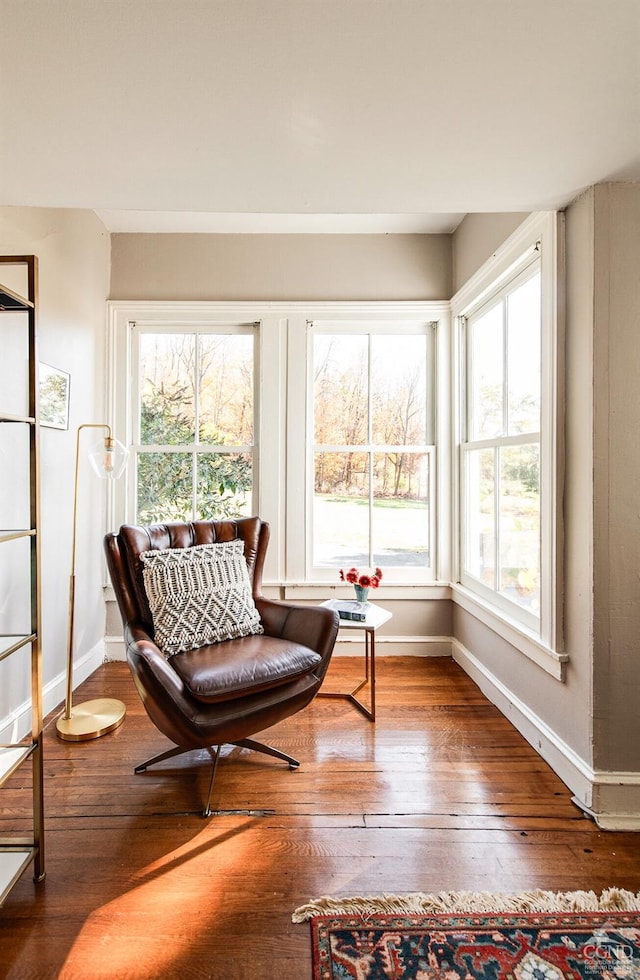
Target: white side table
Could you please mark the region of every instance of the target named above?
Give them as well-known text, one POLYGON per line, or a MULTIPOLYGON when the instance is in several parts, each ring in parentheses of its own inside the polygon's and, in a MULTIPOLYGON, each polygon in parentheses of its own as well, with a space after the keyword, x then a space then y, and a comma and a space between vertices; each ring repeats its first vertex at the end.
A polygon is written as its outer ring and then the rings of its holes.
MULTIPOLYGON (((375 699, 375 633, 377 629, 392 618, 392 613, 373 603, 368 602, 366 606, 366 619, 360 622, 343 619, 339 621, 340 629, 359 629, 365 632, 365 676, 352 691, 347 693, 337 692, 319 692, 317 697, 340 698, 345 698, 350 701, 371 721, 375 721, 376 704, 375 699), (356 696, 366 684, 370 684, 370 708, 361 702, 356 696)), ((329 599, 320 605, 335 609, 339 601, 329 599)))

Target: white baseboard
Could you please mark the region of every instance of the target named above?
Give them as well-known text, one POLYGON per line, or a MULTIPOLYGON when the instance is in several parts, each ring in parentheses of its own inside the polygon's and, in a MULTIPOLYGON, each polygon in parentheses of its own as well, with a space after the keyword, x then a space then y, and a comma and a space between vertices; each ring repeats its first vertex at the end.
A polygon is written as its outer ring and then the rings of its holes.
POLYGON ((126 650, 123 637, 121 636, 105 636, 105 647, 106 651, 105 658, 106 662, 117 661, 126 661, 126 650))
POLYGON ((597 825, 605 830, 640 830, 640 773, 619 771, 596 771, 594 773, 593 799, 592 806, 597 825))
POLYGON ((610 772, 596 771, 569 746, 538 716, 522 701, 518 698, 461 643, 452 637, 452 657, 475 682, 483 693, 505 716, 550 766, 559 777, 573 792, 576 805, 595 820, 599 827, 606 830, 640 830, 640 772, 610 772))
MULTIPOLYGON (((451 656, 451 637, 443 636, 398 636, 376 635, 375 640, 376 656, 399 656, 430 657, 451 656)), ((333 656, 344 656, 355 657, 364 653, 365 638, 363 633, 354 630, 348 632, 342 631, 337 638, 333 656)))
MULTIPOLYGON (((31 730, 31 703, 30 698, 0 721, 0 743, 11 743, 19 741, 28 735, 31 730)), ((91 675, 105 661, 105 643, 101 640, 89 651, 84 655, 75 659, 74 663, 73 682, 74 689, 91 675)), ((43 687, 43 715, 47 715, 64 702, 66 695, 66 673, 62 672, 43 687)))

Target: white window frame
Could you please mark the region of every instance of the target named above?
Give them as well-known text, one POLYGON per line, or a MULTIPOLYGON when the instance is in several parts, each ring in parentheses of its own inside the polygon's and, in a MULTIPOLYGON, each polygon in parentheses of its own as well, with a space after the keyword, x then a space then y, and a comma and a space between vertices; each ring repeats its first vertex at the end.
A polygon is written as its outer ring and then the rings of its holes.
MULTIPOLYGON (((183 328, 204 330, 236 324, 255 324, 257 359, 254 365, 254 381, 258 410, 254 438, 256 465, 254 473, 254 511, 277 527, 284 527, 286 463, 284 456, 285 435, 286 345, 286 322, 266 304, 204 302, 108 301, 107 358, 108 364, 107 411, 116 436, 128 447, 132 444, 134 420, 130 380, 134 367, 133 331, 136 324, 162 331, 178 324, 183 328), (270 447, 268 452, 259 451, 265 446, 270 447)), ((128 469, 122 479, 114 482, 108 504, 108 526, 115 529, 131 518, 130 504, 135 493, 135 473, 128 469)), ((284 535, 273 534, 265 563, 265 581, 279 581, 284 569, 284 535)))
MULTIPOLYGON (((252 457, 252 499, 257 500, 259 496, 259 459, 256 435, 260 409, 257 379, 259 374, 258 327, 257 323, 221 322, 194 325, 178 322, 158 324, 152 321, 137 321, 129 321, 131 352, 131 378, 130 395, 131 411, 128 429, 130 450, 129 473, 131 478, 127 482, 127 514, 135 516, 137 512, 137 466, 140 456, 149 453, 165 454, 178 453, 192 456, 193 473, 192 506, 195 512, 197 506, 197 486, 196 469, 198 456, 205 453, 243 453, 252 457), (238 445, 213 447, 200 443, 196 428, 193 441, 185 445, 172 445, 169 451, 156 445, 140 442, 141 397, 139 385, 134 383, 133 379, 138 379, 140 374, 139 355, 140 346, 139 339, 144 334, 165 335, 180 335, 201 337, 211 335, 251 335, 253 340, 253 443, 249 445, 238 445)), ((194 391, 194 406, 198 412, 199 393, 196 387, 194 391)))
POLYGON ((567 657, 563 652, 562 595, 562 523, 561 519, 563 427, 563 346, 564 342, 562 296, 563 271, 563 216, 554 212, 532 214, 452 299, 451 307, 454 324, 454 367, 453 400, 454 439, 457 450, 453 458, 454 515, 452 525, 454 547, 453 599, 554 675, 561 678, 567 657), (464 501, 462 448, 465 438, 466 393, 464 327, 465 319, 528 265, 536 253, 540 254, 542 338, 541 364, 540 495, 541 548, 541 603, 539 628, 532 626, 530 618, 498 601, 462 574, 461 553, 464 529, 464 501))
MULTIPOLYGON (((255 440, 258 462, 255 477, 254 512, 270 522, 272 532, 264 573, 265 586, 279 587, 282 597, 326 599, 326 582, 308 576, 306 543, 310 520, 308 454, 308 325, 309 321, 436 322, 435 463, 436 482, 433 543, 437 559, 432 582, 407 581, 398 587, 386 582, 394 598, 447 597, 451 571, 451 560, 449 527, 451 486, 449 460, 451 433, 449 413, 437 408, 450 402, 451 339, 449 301, 399 302, 308 302, 108 301, 108 353, 107 412, 115 434, 125 445, 131 445, 133 418, 129 379, 132 369, 132 324, 170 330, 173 324, 200 329, 231 324, 257 324, 256 398, 259 409, 255 440)), ((116 528, 127 521, 134 474, 128 473, 113 486, 107 514, 108 527, 116 528)))
MULTIPOLYGON (((461 500, 459 548, 460 552, 460 580, 462 584, 522 623, 536 633, 540 632, 541 614, 537 616, 502 595, 498 582, 493 590, 465 570, 464 560, 465 550, 469 537, 468 516, 465 504, 468 495, 469 465, 468 460, 470 453, 479 450, 492 450, 496 454, 498 450, 532 444, 542 447, 542 430, 514 435, 503 434, 487 438, 472 438, 469 431, 472 424, 470 400, 468 396, 469 376, 472 365, 469 330, 473 320, 484 313, 492 306, 499 303, 504 307, 509 293, 541 270, 539 252, 534 250, 516 271, 513 277, 501 285, 479 304, 458 319, 463 332, 462 343, 464 350, 464 393, 466 410, 460 448, 460 486, 461 500)), ((496 493, 494 504, 494 532, 499 542, 500 532, 499 508, 500 499, 496 493)), ((496 541, 496 563, 499 563, 499 546, 496 541)), ((542 490, 542 465, 540 465, 540 484, 542 490)), ((542 517, 540 513, 541 537, 543 537, 542 517)), ((494 478, 499 482, 499 473, 497 469, 494 478)), ((505 399, 503 414, 508 410, 505 399)))
POLYGON ((297 366, 288 374, 287 407, 289 440, 288 449, 290 464, 287 474, 287 499, 294 504, 287 508, 287 574, 283 592, 285 597, 295 599, 326 598, 327 577, 310 579, 309 555, 304 543, 310 539, 312 520, 309 494, 313 492, 313 472, 309 450, 313 436, 310 427, 310 333, 308 326, 310 322, 379 323, 435 323, 436 390, 435 395, 436 492, 434 545, 436 557, 433 581, 406 580, 402 583, 384 580, 385 594, 398 598, 448 598, 451 567, 450 537, 448 531, 450 518, 451 472, 449 465, 451 438, 450 414, 438 407, 450 403, 451 352, 450 306, 448 301, 380 302, 343 303, 335 302, 295 304, 297 310, 288 317, 288 364, 297 366), (305 466, 297 465, 303 459, 305 466))
MULTIPOLYGON (((437 409, 436 398, 436 343, 437 321, 386 321, 372 322, 365 320, 342 321, 316 319, 308 321, 307 326, 309 343, 307 361, 307 483, 306 498, 310 505, 307 525, 305 575, 306 580, 336 583, 338 569, 313 565, 314 539, 312 505, 314 497, 314 460, 316 449, 314 428, 313 336, 319 334, 351 334, 365 336, 379 335, 388 336, 394 333, 405 335, 424 336, 428 331, 432 332, 431 343, 433 374, 427 381, 434 388, 428 392, 432 403, 431 433, 433 442, 417 447, 386 447, 399 451, 418 452, 429 457, 429 517, 428 538, 430 545, 430 563, 424 566, 383 567, 385 585, 394 583, 407 584, 420 584, 434 581, 436 577, 437 557, 437 497, 436 424, 437 409)), ((368 443, 349 449, 368 455, 379 452, 382 447, 368 443)), ((373 487, 369 486, 369 507, 373 506, 373 487)), ((323 451, 332 451, 336 447, 324 446, 323 451)))

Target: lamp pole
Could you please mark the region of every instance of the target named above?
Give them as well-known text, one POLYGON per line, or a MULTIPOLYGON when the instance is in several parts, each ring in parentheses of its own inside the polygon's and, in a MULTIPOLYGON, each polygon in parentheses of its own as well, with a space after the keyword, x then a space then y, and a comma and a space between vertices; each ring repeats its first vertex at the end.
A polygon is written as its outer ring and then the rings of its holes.
POLYGON ((76 555, 80 450, 82 429, 103 429, 106 433, 101 454, 102 458, 100 468, 94 463, 99 473, 106 478, 118 477, 120 471, 115 466, 116 443, 113 437, 111 427, 105 423, 86 423, 79 426, 77 430, 74 487, 72 551, 69 597, 66 694, 64 710, 56 725, 58 735, 62 740, 79 741, 94 739, 114 730, 122 724, 126 711, 124 703, 116 699, 102 698, 86 702, 73 708, 73 660, 74 650, 76 555))

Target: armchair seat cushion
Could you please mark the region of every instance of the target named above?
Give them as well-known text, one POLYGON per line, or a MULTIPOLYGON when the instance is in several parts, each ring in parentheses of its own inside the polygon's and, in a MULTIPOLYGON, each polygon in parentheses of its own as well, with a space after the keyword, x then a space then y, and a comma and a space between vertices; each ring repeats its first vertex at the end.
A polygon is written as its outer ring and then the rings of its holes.
POLYGON ((323 661, 321 656, 306 646, 280 638, 266 635, 253 635, 210 645, 173 655, 169 661, 191 695, 200 702, 211 703, 226 701, 256 693, 290 683, 307 674, 323 661))

